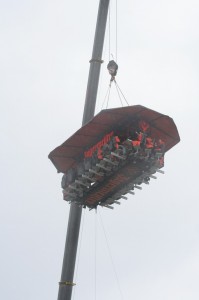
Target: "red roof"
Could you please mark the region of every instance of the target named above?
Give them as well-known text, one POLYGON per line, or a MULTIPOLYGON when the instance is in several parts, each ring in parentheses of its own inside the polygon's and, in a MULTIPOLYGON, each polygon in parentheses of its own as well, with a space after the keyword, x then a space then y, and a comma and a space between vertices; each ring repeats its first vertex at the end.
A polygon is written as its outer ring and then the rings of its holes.
POLYGON ((144 120, 149 123, 151 131, 150 136, 156 138, 161 138, 165 143, 165 151, 167 151, 180 141, 180 138, 175 124, 172 118, 140 105, 132 106, 103 110, 99 113, 89 122, 77 131, 61 145, 56 148, 49 154, 49 158, 55 166, 58 172, 65 173, 69 168, 74 167, 77 163, 83 159, 85 151, 102 139, 104 135, 108 134, 112 131, 117 132, 124 129, 131 124, 131 121, 140 120, 144 120))

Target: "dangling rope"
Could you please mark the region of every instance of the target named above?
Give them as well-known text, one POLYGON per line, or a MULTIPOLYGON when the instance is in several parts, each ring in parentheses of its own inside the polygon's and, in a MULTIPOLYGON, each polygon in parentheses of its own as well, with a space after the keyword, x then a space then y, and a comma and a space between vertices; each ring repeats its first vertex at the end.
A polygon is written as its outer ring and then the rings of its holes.
POLYGON ((113 258, 111 252, 108 240, 106 233, 105 228, 103 224, 103 221, 99 210, 100 221, 103 231, 107 246, 108 251, 112 265, 114 272, 117 284, 121 299, 123 300, 123 296, 120 285, 118 277, 115 266, 113 258))

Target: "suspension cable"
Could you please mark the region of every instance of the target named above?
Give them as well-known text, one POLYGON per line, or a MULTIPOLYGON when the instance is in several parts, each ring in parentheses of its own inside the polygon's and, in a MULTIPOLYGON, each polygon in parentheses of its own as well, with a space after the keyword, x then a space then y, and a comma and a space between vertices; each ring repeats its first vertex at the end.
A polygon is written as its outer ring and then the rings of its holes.
POLYGON ((129 107, 129 104, 123 93, 120 88, 116 81, 117 80, 114 80, 116 87, 120 92, 127 104, 129 107))
POLYGON ((108 108, 109 100, 110 100, 111 86, 112 82, 116 83, 115 84, 116 90, 120 101, 122 108, 124 105, 122 99, 123 98, 128 106, 129 106, 129 104, 121 89, 115 79, 114 80, 110 80, 110 83, 106 92, 106 93, 101 109, 102 110, 106 102, 106 109, 108 108))
POLYGON ((111 85, 110 83, 106 92, 104 100, 102 104, 101 110, 102 110, 105 103, 107 99, 107 95, 109 98, 110 94, 110 91, 111 85))
POLYGON ((111 3, 109 6, 109 22, 108 26, 109 34, 109 41, 108 39, 109 47, 109 63, 107 66, 108 69, 110 74, 111 74, 111 78, 110 83, 105 96, 101 109, 103 109, 103 107, 105 104, 106 102, 106 109, 108 108, 110 96, 111 89, 111 85, 112 81, 114 81, 116 90, 122 107, 124 106, 123 101, 124 100, 129 107, 129 104, 127 100, 119 86, 115 79, 115 77, 117 73, 118 65, 117 66, 118 54, 118 2, 119 1, 115 0, 115 62, 114 60, 114 56, 111 52, 111 3))
POLYGON ((110 97, 111 87, 111 83, 113 82, 110 82, 109 86, 109 90, 108 95, 106 108, 107 110, 108 106, 110 97))
MULTIPOLYGON (((115 0, 115 26, 114 24, 115 28, 115 35, 114 33, 115 37, 115 59, 117 63, 118 57, 118 5, 117 0, 115 0)), ((114 59, 111 49, 112 48, 111 45, 111 14, 112 13, 111 6, 111 0, 109 6, 108 24, 109 40, 109 62, 111 58, 112 55, 113 59, 114 59)))
POLYGON ((114 79, 115 86, 118 94, 119 100, 120 98, 121 105, 123 108, 123 103, 119 92, 118 87, 115 80, 114 79))

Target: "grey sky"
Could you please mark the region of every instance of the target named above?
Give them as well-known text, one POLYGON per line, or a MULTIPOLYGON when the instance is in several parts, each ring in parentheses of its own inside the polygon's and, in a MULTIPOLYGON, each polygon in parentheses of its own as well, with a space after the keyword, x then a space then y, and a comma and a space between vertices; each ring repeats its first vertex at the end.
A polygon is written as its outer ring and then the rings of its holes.
MULTIPOLYGON (((105 228, 121 289, 124 299, 149 300, 197 300, 199 296, 198 280, 199 274, 199 228, 198 153, 199 145, 198 136, 199 120, 198 116, 199 80, 199 2, 195 0, 138 0, 118 1, 118 59, 119 69, 117 80, 130 105, 141 104, 174 118, 182 141, 165 156, 165 175, 158 175, 158 179, 138 192, 113 210, 101 209, 96 218, 94 211, 85 210, 83 231, 74 298, 86 300, 94 298, 94 224, 97 217, 97 299, 121 299, 100 221, 100 215, 105 228)), ((0 229, 1 243, 0 273, 1 299, 30 300, 56 299, 60 276, 69 208, 68 204, 62 200, 60 177, 47 157, 49 152, 64 141, 81 126, 86 87, 98 6, 98 1, 31 0, 27 1, 0 0, 0 114, 1 138, 0 161, 1 183, 0 194, 1 204, 0 215, 1 225, 0 229)), ((108 62, 108 41, 106 37, 104 56, 105 63, 102 70, 97 107, 96 112, 100 111, 109 82, 106 66, 108 62)), ((113 91, 109 107, 120 107, 120 102, 113 91)), ((114 24, 111 25, 112 52, 115 56, 114 37, 114 24)), ((112 1, 112 19, 114 19, 114 1, 112 1)))

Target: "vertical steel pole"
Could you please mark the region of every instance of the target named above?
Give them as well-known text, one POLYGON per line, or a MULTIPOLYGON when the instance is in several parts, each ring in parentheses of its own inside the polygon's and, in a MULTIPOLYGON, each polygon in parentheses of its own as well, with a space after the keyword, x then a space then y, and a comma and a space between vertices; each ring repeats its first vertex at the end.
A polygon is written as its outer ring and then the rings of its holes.
MULTIPOLYGON (((95 35, 92 57, 90 61, 90 68, 87 87, 83 118, 83 125, 90 121, 94 116, 97 94, 102 57, 103 46, 109 5, 109 0, 100 0, 99 5, 97 21, 95 35)), ((70 209, 67 232, 65 248, 63 262, 61 278, 59 285, 58 300, 71 300, 76 257, 78 242, 82 211, 82 207, 80 207, 76 204, 72 202, 70 209)))

